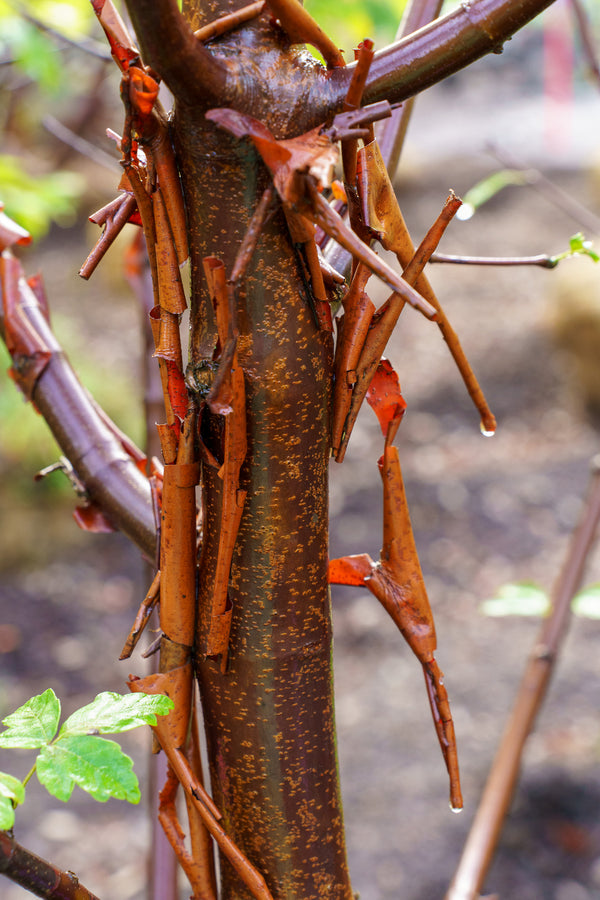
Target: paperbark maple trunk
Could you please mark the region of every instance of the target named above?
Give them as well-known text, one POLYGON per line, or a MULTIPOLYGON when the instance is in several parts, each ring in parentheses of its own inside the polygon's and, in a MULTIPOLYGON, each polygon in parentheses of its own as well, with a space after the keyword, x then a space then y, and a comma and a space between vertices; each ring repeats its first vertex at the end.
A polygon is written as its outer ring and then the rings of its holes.
MULTIPOLYGON (((331 339, 315 326, 305 287, 281 211, 264 228, 247 272, 239 314, 238 359, 245 373, 248 454, 240 485, 248 491, 233 561, 229 596, 233 609, 227 673, 221 674, 219 661, 198 658, 197 669, 206 724, 213 792, 228 832, 265 877, 275 898, 350 900, 352 896, 346 864, 334 734, 330 611, 327 581, 328 512, 327 483, 331 339)), ((175 115, 174 130, 180 156, 192 238, 193 295, 190 370, 196 373, 212 354, 214 339, 210 301, 203 284, 202 257, 218 255, 229 274, 248 222, 269 179, 261 161, 251 146, 213 128, 204 118, 204 110, 182 108, 175 115)), ((216 470, 205 467, 203 481, 204 539, 199 576, 199 647, 206 628, 202 610, 208 609, 217 562, 221 489, 216 470)), ((224 899, 250 897, 227 864, 221 874, 224 899)), ((210 427, 204 431, 210 445, 210 427)))
MULTIPOLYGON (((245 379, 248 451, 239 479, 246 496, 229 579, 228 599, 233 611, 227 670, 202 654, 217 567, 223 490, 217 470, 205 465, 202 480, 203 537, 199 573, 196 671, 203 703, 213 793, 229 835, 263 875, 275 900, 352 900, 347 868, 335 746, 331 653, 331 627, 327 574, 327 469, 329 457, 329 413, 332 378, 332 336, 317 325, 298 248, 294 246, 280 205, 263 227, 239 293, 237 358, 245 379)), ((208 256, 219 257, 229 278, 248 224, 271 178, 251 144, 219 130, 204 114, 212 107, 231 106, 260 120, 279 139, 300 135, 340 111, 351 76, 350 67, 328 72, 298 50, 263 16, 204 49, 178 13, 176 0, 126 0, 146 62, 160 74, 175 96, 172 130, 186 201, 192 273, 189 385, 200 385, 213 360, 217 331, 201 261, 208 256)), ((375 56, 363 99, 403 100, 493 49, 553 0, 476 0, 462 5, 440 25, 425 29, 375 56)), ((114 519, 149 553, 154 541, 148 490, 134 483, 132 510, 114 512, 114 519)), ((243 5, 244 0, 183 0, 183 12, 193 29, 243 5)), ((222 863, 220 900, 246 900, 252 896, 226 861, 222 863)), ((69 434, 63 436, 93 498, 110 511, 115 505, 80 461, 69 434)), ((202 436, 210 451, 220 456, 222 419, 203 410, 202 436)), ((50 400, 54 393, 51 365, 37 379, 35 390, 50 400)), ((127 481, 117 453, 117 473, 105 492, 118 495, 113 480, 127 481)), ((104 459, 113 445, 101 440, 99 454, 104 459)), ((61 436, 66 416, 61 412, 54 428, 61 436)), ((102 434, 94 419, 88 430, 102 434)), ((52 425, 52 406, 44 413, 52 425)), ((62 373, 62 360, 52 360, 62 373)))
MULTIPOLYGON (((239 485, 247 494, 233 558, 228 598, 233 609, 227 673, 221 673, 220 661, 197 656, 196 669, 204 711, 213 793, 229 834, 264 876, 275 898, 289 900, 352 900, 347 868, 335 744, 331 652, 331 626, 327 574, 327 485, 329 413, 332 366, 331 336, 317 328, 308 291, 281 209, 263 229, 240 292, 238 358, 245 374, 248 450, 239 485)), ((187 206, 192 272, 191 330, 188 382, 201 382, 216 343, 216 326, 201 262, 207 255, 220 258, 229 277, 252 213, 271 178, 251 144, 217 129, 204 115, 213 106, 232 106, 260 120, 280 139, 302 134, 341 107, 348 80, 342 69, 328 79, 324 70, 295 49, 262 17, 212 46, 204 93, 197 82, 202 74, 187 34, 174 25, 167 1, 127 0, 145 60, 156 67, 176 96, 172 127, 187 206)), ((197 646, 202 648, 217 563, 222 489, 216 470, 205 466, 202 480, 203 546, 199 570, 197 646)), ((236 0, 184 0, 183 12, 194 29, 242 5, 236 0)), ((222 863, 222 900, 245 900, 251 896, 227 862, 222 863)), ((219 419, 204 416, 203 435, 210 450, 218 452, 219 419)), ((378 81, 389 87, 391 62, 385 59, 375 67, 378 81)), ((476 25, 482 39, 474 57, 497 44, 476 25)))

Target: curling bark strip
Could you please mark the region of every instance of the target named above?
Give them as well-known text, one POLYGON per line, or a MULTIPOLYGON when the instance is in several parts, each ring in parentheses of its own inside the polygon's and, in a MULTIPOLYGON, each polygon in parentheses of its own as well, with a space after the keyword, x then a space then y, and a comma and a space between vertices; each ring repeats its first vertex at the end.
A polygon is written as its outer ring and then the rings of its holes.
POLYGON ((367 553, 334 560, 329 563, 329 581, 336 584, 362 585, 372 592, 390 615, 423 667, 435 727, 450 779, 450 804, 455 809, 462 809, 462 804, 455 736, 448 700, 441 673, 434 658, 436 643, 435 627, 418 557, 408 511, 397 448, 386 444, 379 466, 383 484, 384 500, 383 543, 379 562, 375 564, 367 553))

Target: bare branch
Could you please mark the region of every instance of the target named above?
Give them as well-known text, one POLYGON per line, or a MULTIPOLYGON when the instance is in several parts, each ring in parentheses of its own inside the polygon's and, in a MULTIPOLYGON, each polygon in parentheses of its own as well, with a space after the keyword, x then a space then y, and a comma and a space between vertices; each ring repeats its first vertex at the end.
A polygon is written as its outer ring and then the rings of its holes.
MULTIPOLYGON (((376 133, 382 156, 392 179, 397 168, 398 163, 414 104, 414 97, 403 104, 401 108, 394 111, 390 120, 386 120, 376 133)), ((396 35, 397 42, 428 24, 439 16, 442 5, 442 0, 411 0, 406 9, 396 35)))
POLYGON ((491 257, 467 256, 438 253, 434 253, 430 258, 430 263, 458 264, 488 266, 516 266, 531 265, 546 268, 554 268, 557 264, 556 258, 543 254, 531 256, 517 257, 491 257))
MULTIPOLYGON (((550 5, 555 0, 470 0, 451 13, 375 54, 365 91, 364 101, 368 103, 384 99, 394 102, 403 101, 444 79, 490 52, 501 52, 503 43, 517 31, 550 5)), ((332 108, 338 109, 342 105, 355 63, 329 74, 330 101, 332 108)))
POLYGON ((37 896, 54 900, 99 900, 96 896, 79 883, 78 879, 72 872, 65 872, 23 847, 8 832, 0 832, 0 873, 37 896))
POLYGON ((183 16, 179 11, 176 0, 125 0, 139 42, 145 63, 151 66, 162 78, 176 97, 187 103, 192 104, 209 98, 218 99, 219 103, 231 102, 235 92, 234 80, 231 67, 222 60, 217 59, 197 39, 183 16))
POLYGON ((552 606, 532 649, 515 702, 494 761, 458 867, 445 900, 476 900, 483 885, 517 781, 525 742, 534 727, 537 715, 546 695, 549 683, 571 616, 571 602, 581 583, 588 557, 595 541, 600 515, 600 469, 597 456, 592 462, 592 477, 582 518, 572 537, 570 546, 561 571, 552 591, 552 606))
POLYGON ((18 384, 45 419, 62 451, 72 464, 75 473, 84 486, 91 501, 99 506, 114 527, 120 530, 136 543, 149 559, 154 559, 156 548, 156 530, 149 483, 115 431, 98 411, 96 405, 79 381, 51 330, 42 306, 24 278, 17 261, 6 250, 0 260, 0 334, 4 339, 13 359, 13 370, 18 384))

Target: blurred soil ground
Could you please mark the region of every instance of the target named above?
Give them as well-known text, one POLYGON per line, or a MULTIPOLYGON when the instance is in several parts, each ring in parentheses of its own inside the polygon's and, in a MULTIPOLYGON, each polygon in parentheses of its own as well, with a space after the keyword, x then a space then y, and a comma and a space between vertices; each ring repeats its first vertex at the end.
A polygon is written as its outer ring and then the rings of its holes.
MULTIPOLYGON (((532 580, 549 589, 558 575, 587 485, 590 459, 599 451, 597 425, 572 377, 573 363, 556 349, 551 326, 558 290, 568 280, 576 297, 594 264, 565 261, 559 269, 430 267, 430 277, 476 371, 499 422, 496 437, 486 439, 437 328, 407 309, 387 353, 401 378, 408 411, 397 438, 418 547, 437 624, 439 662, 444 670, 457 730, 466 808, 459 817, 448 812, 446 774, 432 724, 419 665, 372 595, 349 587, 333 590, 339 752, 353 883, 363 900, 441 900, 455 866, 526 659, 540 626, 534 619, 486 619, 477 608, 507 581, 532 580)), ((63 508, 35 511, 1 497, 3 574, 0 586, 0 683, 3 715, 34 694, 52 685, 69 712, 103 690, 123 690, 128 671, 142 672, 140 661, 115 663, 148 579, 138 555, 119 535, 95 536, 79 533, 63 508)), ((506 900, 600 900, 600 692, 599 621, 574 620, 536 732, 528 744, 521 781, 486 888, 506 900)), ((397 183, 405 218, 417 242, 435 218, 450 187, 460 194, 497 165, 484 146, 492 139, 542 169, 553 181, 600 215, 600 191, 594 173, 600 99, 584 88, 575 106, 542 110, 535 66, 524 52, 520 77, 489 62, 422 97, 397 183)), ((20 842, 80 875, 83 883, 107 900, 142 900, 145 874, 140 864, 149 834, 145 810, 118 803, 92 804, 80 792, 65 808, 32 782, 15 831, 20 842)), ((125 286, 100 271, 87 287, 74 276, 91 242, 90 234, 56 234, 26 257, 27 270, 44 269, 53 306, 83 330, 85 352, 102 358, 106 380, 117 370, 135 392, 138 315, 125 286)), ((471 254, 525 254, 562 251, 580 225, 534 189, 509 187, 467 222, 453 222, 440 249, 471 254)), ((383 444, 374 415, 368 408, 360 418, 343 467, 332 464, 331 555, 366 552, 377 558, 381 541, 381 488, 376 462, 383 444)), ((148 738, 140 730, 122 742, 144 772, 148 738)), ((28 771, 30 755, 1 763, 18 775, 28 771)), ((19 900, 27 894, 6 882, 0 890, 4 900, 19 900)), ((591 558, 586 582, 600 581, 600 554, 591 558)))

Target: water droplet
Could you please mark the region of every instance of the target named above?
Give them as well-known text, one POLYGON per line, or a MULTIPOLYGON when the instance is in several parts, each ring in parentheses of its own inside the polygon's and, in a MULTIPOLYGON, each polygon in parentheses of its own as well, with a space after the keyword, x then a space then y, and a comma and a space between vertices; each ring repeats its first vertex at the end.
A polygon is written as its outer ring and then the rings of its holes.
POLYGON ((461 813, 463 808, 461 807, 457 807, 453 806, 451 802, 449 804, 451 812, 456 814, 461 813))
POLYGON ((480 424, 480 430, 483 436, 487 437, 491 437, 495 435, 495 428, 493 429, 486 428, 485 424, 482 421, 480 424))

